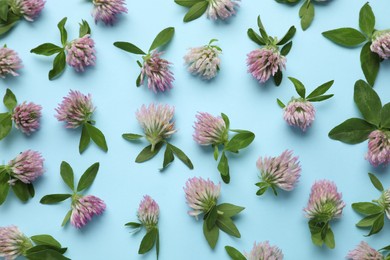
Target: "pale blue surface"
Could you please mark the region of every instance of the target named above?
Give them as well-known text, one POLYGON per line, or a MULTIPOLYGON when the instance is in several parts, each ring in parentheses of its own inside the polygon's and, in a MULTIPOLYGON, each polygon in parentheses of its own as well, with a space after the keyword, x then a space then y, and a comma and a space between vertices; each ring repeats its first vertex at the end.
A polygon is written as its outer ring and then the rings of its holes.
MULTIPOLYGON (((390 184, 389 169, 373 169, 364 158, 367 148, 367 142, 353 146, 330 140, 327 136, 329 130, 347 118, 359 115, 353 101, 353 85, 357 79, 363 78, 359 61, 360 48, 348 49, 337 46, 324 38, 320 33, 326 30, 347 26, 358 28, 358 13, 365 0, 345 1, 332 1, 326 5, 316 5, 316 17, 311 27, 304 33, 299 27, 298 6, 290 7, 272 1, 242 1, 238 14, 227 23, 215 23, 203 17, 188 24, 181 23, 186 10, 170 1, 145 0, 128 2, 129 13, 112 28, 94 24, 90 13, 92 6, 85 1, 48 1, 42 16, 32 24, 22 22, 6 37, 0 40, 1 46, 5 43, 19 53, 25 64, 20 77, 1 81, 0 95, 4 95, 6 87, 11 87, 20 102, 27 100, 43 105, 42 129, 28 139, 15 129, 0 145, 0 160, 6 162, 24 149, 40 150, 45 158, 45 175, 35 183, 37 196, 24 205, 11 194, 0 209, 0 226, 15 224, 29 236, 48 232, 69 248, 67 255, 73 259, 155 259, 155 250, 144 256, 136 255, 142 234, 133 235, 122 225, 129 221, 135 221, 138 204, 144 194, 150 194, 160 205, 161 259, 229 259, 223 247, 230 244, 242 251, 249 251, 255 241, 268 240, 282 249, 287 260, 341 259, 363 239, 377 249, 389 244, 390 224, 387 219, 382 233, 368 238, 362 236, 369 231, 357 229, 354 225, 361 217, 350 208, 351 203, 375 199, 380 195, 370 184, 367 175, 368 171, 376 172, 387 188, 390 184), (243 238, 236 239, 222 233, 214 252, 209 248, 202 232, 202 223, 188 216, 182 187, 190 176, 200 176, 219 182, 220 178, 210 149, 199 147, 191 138, 196 111, 206 111, 214 114, 225 113, 230 117, 232 127, 251 130, 256 134, 255 142, 238 156, 230 156, 231 184, 222 184, 222 195, 219 201, 245 206, 245 210, 236 221, 243 238), (269 34, 281 37, 292 24, 298 28, 293 48, 288 57, 286 76, 292 76, 301 80, 309 90, 333 78, 336 82, 330 92, 336 94, 333 99, 316 105, 317 117, 313 127, 303 134, 288 127, 282 118, 282 112, 275 102, 277 97, 286 102, 296 93, 291 83, 285 78, 278 89, 271 83, 261 87, 246 71, 246 54, 257 47, 246 35, 247 28, 256 28, 256 18, 259 13, 269 34), (162 152, 154 160, 141 164, 134 163, 135 157, 145 144, 130 144, 121 138, 123 132, 141 132, 134 114, 139 107, 150 102, 168 103, 176 107, 175 121, 179 130, 172 140, 174 144, 183 149, 193 161, 195 168, 192 172, 177 160, 163 173, 159 173, 163 158, 162 152), (45 194, 67 192, 59 174, 59 166, 63 159, 72 165, 78 178, 91 163, 99 161, 101 166, 97 179, 89 192, 104 199, 108 207, 103 216, 97 217, 81 232, 70 226, 61 229, 60 224, 69 207, 69 202, 51 206, 38 204, 40 199, 45 194), (29 50, 44 42, 59 43, 59 34, 56 25, 64 16, 68 17, 67 27, 70 40, 78 35, 78 22, 85 18, 90 24, 97 51, 97 66, 81 75, 68 68, 60 78, 50 82, 46 76, 51 67, 52 58, 30 54, 29 50), (170 93, 155 95, 145 87, 135 88, 135 80, 139 73, 135 55, 128 54, 112 46, 113 41, 129 41, 146 50, 158 32, 169 25, 176 28, 175 37, 167 49, 164 57, 174 63, 175 87, 170 93), (302 210, 306 205, 312 183, 316 180, 325 178, 335 181, 347 205, 341 220, 332 223, 337 245, 335 250, 313 246, 302 210), (94 104, 98 107, 95 116, 98 126, 106 136, 110 152, 106 154, 92 144, 82 156, 78 154, 79 131, 66 130, 54 117, 54 109, 70 89, 92 93, 94 104), (258 156, 277 155, 286 149, 293 149, 300 158, 303 170, 298 188, 290 193, 283 192, 276 198, 269 192, 263 197, 256 197, 257 170, 255 164, 258 156), (223 51, 221 71, 216 79, 208 83, 190 75, 182 64, 187 48, 206 44, 212 38, 217 38, 223 51)), ((375 87, 384 104, 390 100, 389 81, 389 62, 383 62, 375 87)), ((388 16, 390 1, 372 1, 371 5, 377 18, 376 28, 383 29, 390 27, 388 16)))

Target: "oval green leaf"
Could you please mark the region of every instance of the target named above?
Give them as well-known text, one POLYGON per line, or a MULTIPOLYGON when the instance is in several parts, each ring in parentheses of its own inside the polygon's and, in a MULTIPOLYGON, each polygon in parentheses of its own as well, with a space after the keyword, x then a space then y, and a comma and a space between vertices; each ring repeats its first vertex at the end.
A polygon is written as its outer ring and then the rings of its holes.
POLYGON ((349 144, 355 144, 360 143, 368 139, 369 134, 376 129, 376 127, 362 119, 356 118, 352 118, 345 121, 331 130, 328 135, 332 139, 340 141, 349 144))
POLYGON ((337 44, 347 47, 354 47, 359 45, 366 41, 366 37, 359 31, 353 28, 340 28, 338 29, 330 30, 322 33, 322 35, 337 44))
POLYGON ((194 20, 198 18, 205 13, 209 4, 209 2, 207 1, 201 1, 192 6, 186 14, 183 19, 184 22, 189 22, 194 20))

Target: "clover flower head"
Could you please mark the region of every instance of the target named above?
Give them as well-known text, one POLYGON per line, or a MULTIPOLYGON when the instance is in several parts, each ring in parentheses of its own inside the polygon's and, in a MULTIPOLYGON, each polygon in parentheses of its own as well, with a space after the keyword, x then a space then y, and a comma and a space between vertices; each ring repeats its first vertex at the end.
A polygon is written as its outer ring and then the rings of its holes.
POLYGON ((40 125, 41 112, 42 108, 41 106, 33 103, 27 103, 25 102, 16 106, 14 109, 12 114, 12 118, 15 123, 16 128, 21 130, 24 134, 29 135, 39 129, 40 125))
POLYGON ((16 226, 9 226, 7 227, 0 227, 0 257, 4 257, 7 260, 12 260, 16 259, 19 255, 24 255, 26 251, 32 247, 32 244, 29 238, 24 235, 16 226))
POLYGON ((193 74, 201 76, 204 80, 209 80, 213 78, 217 75, 221 61, 219 57, 221 51, 218 47, 209 45, 205 45, 205 46, 193 48, 190 48, 189 52, 184 56, 185 63, 188 65, 188 71, 193 74))
POLYGON ((43 9, 45 4, 45 0, 14 0, 14 4, 18 12, 22 15, 23 15, 26 20, 31 22, 35 20, 34 19, 38 17, 43 9))
POLYGON ((72 211, 70 221, 73 226, 79 229, 83 227, 91 220, 93 216, 102 214, 106 208, 104 201, 97 197, 90 195, 86 195, 88 196, 83 196, 75 199, 72 203, 72 211))
POLYGON ((268 46, 263 48, 254 50, 247 55, 247 60, 248 72, 261 83, 265 83, 270 77, 275 75, 278 71, 284 69, 286 66, 286 59, 279 51, 276 47, 268 46))
POLYGON ((94 0, 92 1, 94 6, 92 13, 93 18, 94 17, 96 24, 99 20, 103 22, 107 25, 113 25, 117 19, 117 15, 123 13, 127 13, 127 9, 125 6, 125 1, 123 0, 94 0))
POLYGON ((195 131, 193 137, 196 142, 201 145, 215 145, 222 144, 227 141, 228 135, 228 130, 224 121, 221 116, 214 116, 206 112, 200 112, 196 115, 197 121, 194 126, 195 131))
MULTIPOLYGON (((9 166, 11 176, 17 179, 26 184, 30 184, 43 174, 44 170, 43 165, 44 160, 39 152, 34 151, 30 150, 27 150, 19 154, 19 155, 15 158, 8 163, 8 168, 9 166)), ((11 179, 10 183, 12 186, 13 182, 11 179)))
POLYGON ((254 244, 253 248, 249 254, 245 254, 248 260, 283 260, 283 254, 281 250, 276 246, 271 246, 268 241, 263 242, 259 243, 254 243, 254 244))
POLYGON ((68 96, 64 97, 62 102, 56 109, 57 114, 55 116, 58 120, 66 123, 66 128, 76 128, 88 121, 89 121, 95 109, 92 102, 91 95, 85 95, 78 91, 70 90, 68 96))
POLYGON ((386 31, 379 31, 375 33, 374 34, 374 38, 370 47, 371 51, 376 53, 383 59, 389 59, 390 57, 390 31, 388 30, 386 31))
POLYGON ((353 250, 348 253, 347 258, 347 259, 354 260, 384 260, 384 256, 379 252, 368 245, 366 242, 362 241, 361 242, 354 250, 353 250))
POLYGON ((173 87, 172 83, 174 80, 173 72, 170 69, 171 63, 166 60, 161 58, 162 52, 157 52, 159 51, 155 50, 144 57, 144 62, 141 70, 140 83, 142 85, 146 77, 148 81, 148 88, 152 90, 155 94, 159 91, 164 92, 164 91, 172 89, 173 87))
POLYGON ((158 224, 159 212, 159 206, 150 196, 146 195, 141 202, 139 206, 139 208, 137 214, 139 220, 147 229, 148 230, 154 227, 158 224))
POLYGON ((238 0, 210 0, 209 3, 206 13, 207 17, 212 20, 216 20, 218 19, 225 20, 236 14, 236 8, 239 7, 238 0))
POLYGON ((390 133, 379 130, 374 130, 376 131, 371 132, 368 138, 369 139, 368 144, 368 154, 367 152, 366 158, 372 165, 376 167, 382 164, 387 165, 390 161, 390 139, 389 134, 390 133))
POLYGON ((0 50, 0 78, 4 78, 8 75, 15 76, 20 76, 17 72, 18 70, 22 68, 22 61, 19 57, 17 53, 13 50, 6 47, 1 47, 0 50))
POLYGON ((65 48, 67 52, 66 58, 66 62, 78 72, 83 72, 86 67, 95 65, 96 56, 95 55, 94 43, 93 39, 91 39, 89 33, 80 38, 74 40, 68 44, 65 48))
POLYGON ((311 125, 315 119, 315 113, 316 113, 315 109, 313 105, 310 101, 308 101, 301 99, 292 99, 287 105, 284 109, 284 113, 283 116, 285 121, 291 126, 299 127, 302 131, 306 131, 307 128, 311 126, 311 125))
POLYGON ((208 212, 213 206, 215 206, 220 195, 220 190, 221 186, 220 184, 216 185, 210 180, 205 180, 200 177, 193 177, 188 180, 184 188, 186 200, 189 207, 194 210, 189 211, 188 214, 197 218, 200 214, 208 212))

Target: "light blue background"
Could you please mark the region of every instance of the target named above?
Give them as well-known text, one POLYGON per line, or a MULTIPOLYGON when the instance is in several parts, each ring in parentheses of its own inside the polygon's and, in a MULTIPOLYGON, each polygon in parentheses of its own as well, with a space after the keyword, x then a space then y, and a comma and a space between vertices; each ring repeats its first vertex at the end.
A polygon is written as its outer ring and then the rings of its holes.
MULTIPOLYGON (((324 38, 320 33, 326 30, 347 26, 358 28, 358 11, 366 1, 332 1, 328 4, 316 6, 316 15, 312 26, 304 33, 299 27, 298 6, 290 7, 272 1, 242 1, 238 14, 226 23, 210 21, 204 17, 187 24, 181 22, 186 10, 171 1, 128 1, 129 12, 114 27, 96 26, 90 14, 92 5, 85 1, 58 1, 48 0, 41 17, 31 24, 23 21, 8 35, 0 40, 1 45, 6 43, 20 54, 24 64, 20 77, 0 81, 0 95, 4 95, 6 87, 12 88, 20 103, 25 100, 40 104, 44 107, 41 130, 29 138, 14 130, 0 145, 0 160, 6 163, 20 152, 29 149, 40 150, 45 158, 45 175, 35 183, 36 196, 26 204, 19 202, 12 193, 0 210, 0 226, 17 225, 26 235, 49 233, 70 249, 66 255, 74 259, 155 259, 155 250, 144 256, 136 254, 143 234, 131 235, 123 225, 127 222, 136 220, 136 211, 143 195, 150 194, 160 204, 161 259, 229 259, 223 247, 230 244, 242 251, 250 251, 254 242, 268 240, 282 249, 286 259, 341 259, 363 239, 377 249, 389 244, 390 224, 387 219, 381 234, 365 238, 368 231, 357 229, 354 225, 361 217, 351 209, 350 203, 375 199, 380 195, 370 184, 367 173, 373 170, 388 188, 390 179, 387 168, 373 169, 364 158, 367 148, 367 142, 353 146, 330 140, 327 135, 329 130, 347 118, 360 116, 353 102, 353 84, 362 77, 359 59, 360 48, 348 49, 337 46, 324 38), (183 187, 188 177, 199 176, 218 182, 220 177, 210 148, 202 148, 191 139, 196 111, 205 111, 213 114, 226 113, 230 118, 232 127, 251 130, 257 135, 254 144, 237 156, 230 156, 231 184, 222 184, 222 195, 219 202, 228 202, 247 207, 235 221, 243 237, 236 240, 222 232, 214 252, 209 248, 202 232, 202 223, 187 215, 183 187), (333 78, 335 83, 330 92, 336 95, 330 100, 316 105, 317 116, 312 128, 303 134, 288 127, 282 118, 282 111, 275 102, 277 97, 286 102, 296 93, 292 85, 285 77, 279 89, 272 84, 259 85, 246 70, 246 54, 258 47, 245 36, 248 28, 256 28, 256 16, 260 14, 269 34, 281 37, 292 24, 298 28, 284 75, 299 78, 309 90, 333 78), (122 139, 121 134, 127 132, 141 132, 133 113, 141 106, 153 102, 167 103, 176 107, 175 119, 178 132, 171 141, 186 152, 196 166, 192 172, 177 160, 162 174, 158 170, 162 165, 163 153, 147 163, 135 164, 134 158, 146 144, 131 144, 122 139), (107 209, 103 216, 97 217, 81 231, 69 226, 61 229, 60 224, 69 207, 69 201, 51 206, 39 204, 40 198, 46 194, 68 192, 59 175, 59 166, 63 159, 72 165, 78 178, 91 163, 99 161, 101 166, 97 179, 88 192, 105 200, 107 209), (64 16, 68 17, 67 29, 70 40, 78 36, 78 22, 85 18, 90 24, 97 51, 97 65, 83 74, 78 74, 68 67, 59 79, 50 82, 47 77, 53 58, 30 54, 29 50, 44 42, 59 43, 59 33, 56 25, 64 16), (145 87, 135 88, 135 80, 139 73, 135 55, 128 54, 111 45, 116 41, 129 41, 146 50, 159 30, 169 26, 176 27, 175 37, 167 49, 164 57, 174 63, 173 70, 176 77, 172 92, 156 95, 145 87), (337 245, 335 250, 313 246, 302 210, 306 205, 312 183, 323 178, 335 181, 347 205, 341 219, 332 223, 337 245), (54 118, 54 109, 70 89, 91 93, 97 109, 95 115, 97 125, 106 136, 109 148, 107 155, 92 144, 82 156, 78 154, 79 131, 68 130, 54 118), (300 158, 303 170, 299 185, 292 193, 282 192, 276 198, 269 192, 263 197, 256 196, 258 178, 255 163, 259 156, 276 156, 286 149, 292 149, 300 158), (212 82, 204 82, 188 73, 183 64, 183 58, 188 48, 206 44, 212 38, 217 38, 223 50, 221 72, 212 82)), ((389 81, 389 63, 383 61, 375 87, 384 104, 390 100, 389 81)), ((371 5, 377 17, 377 30, 390 27, 388 16, 390 1, 372 1, 371 5)))

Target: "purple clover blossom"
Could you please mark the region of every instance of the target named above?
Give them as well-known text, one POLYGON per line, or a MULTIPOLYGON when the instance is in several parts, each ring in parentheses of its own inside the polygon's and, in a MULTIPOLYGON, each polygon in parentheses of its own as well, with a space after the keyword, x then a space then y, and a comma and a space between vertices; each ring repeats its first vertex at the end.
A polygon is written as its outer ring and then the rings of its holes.
POLYGON ((300 176, 301 171, 301 167, 299 164, 299 157, 293 157, 292 155, 293 151, 285 150, 280 156, 276 157, 265 157, 264 160, 261 156, 258 160, 256 164, 261 173, 260 177, 263 182, 267 183, 271 187, 275 186, 279 188, 284 190, 289 191, 293 190, 300 176))
MULTIPOLYGON (((43 165, 44 160, 39 152, 28 150, 21 153, 15 158, 8 163, 7 167, 10 171, 10 175, 15 178, 26 184, 30 184, 43 174, 44 170, 43 165)), ((10 184, 13 184, 14 180, 10 180, 10 184)))
POLYGON ((390 139, 389 132, 385 132, 380 130, 376 130, 372 132, 371 132, 368 138, 369 139, 368 144, 368 152, 366 156, 366 158, 371 164, 372 165, 376 167, 382 164, 387 165, 390 161, 390 139))
POLYGON ((164 140, 168 138, 177 131, 172 120, 174 115, 174 108, 167 105, 161 105, 163 104, 156 105, 152 103, 147 108, 144 104, 136 113, 136 117, 143 130, 145 134, 146 139, 151 143, 153 152, 155 145, 164 140))
POLYGON ((253 248, 249 254, 246 253, 245 256, 246 256, 248 260, 283 260, 283 254, 281 250, 276 246, 271 246, 268 241, 264 241, 266 242, 259 243, 255 243, 253 247, 253 248))
POLYGON ((96 56, 95 55, 94 43, 93 39, 91 39, 89 33, 80 38, 74 40, 68 44, 65 48, 67 52, 66 58, 66 62, 78 72, 83 72, 86 67, 95 65, 96 56))
POLYGON ((152 90, 155 94, 159 91, 164 92, 164 91, 172 89, 173 87, 172 83, 174 80, 173 72, 170 69, 171 63, 164 59, 159 57, 164 53, 155 50, 147 55, 143 57, 144 61, 141 71, 140 80, 140 84, 143 85, 146 76, 148 81, 148 88, 152 90))
POLYGON ((384 260, 384 256, 379 252, 368 245, 366 242, 362 241, 361 242, 354 250, 350 251, 346 257, 347 259, 354 260, 384 260))
POLYGON ((96 24, 99 20, 103 22, 107 25, 113 25, 116 21, 117 17, 115 17, 119 14, 123 13, 127 13, 128 10, 125 6, 125 1, 123 0, 94 0, 92 1, 94 6, 92 13, 93 18, 94 17, 96 24))
POLYGON ((40 126, 40 122, 41 114, 42 107, 33 103, 27 103, 25 102, 15 107, 12 114, 12 118, 15 123, 16 128, 21 130, 24 134, 29 135, 34 132, 38 130, 40 126))
POLYGON ((158 222, 159 214, 159 207, 157 203, 149 196, 145 195, 143 199, 140 203, 139 208, 137 214, 139 221, 145 226, 147 230, 149 230, 157 226, 158 222))
POLYGON ((213 206, 215 206, 220 195, 221 184, 215 185, 212 181, 208 179, 207 181, 200 177, 194 177, 189 179, 188 180, 184 188, 186 200, 189 207, 193 209, 192 211, 188 211, 188 214, 197 218, 200 214, 208 212, 213 206))
POLYGON ((70 90, 68 96, 64 97, 62 103, 55 109, 58 114, 54 116, 60 121, 64 121, 66 124, 66 128, 76 128, 90 120, 95 108, 92 103, 91 95, 89 94, 87 96, 78 91, 70 90))
POLYGON ((0 50, 0 78, 4 78, 8 75, 15 76, 20 76, 17 72, 18 70, 22 68, 22 62, 17 53, 13 50, 6 47, 1 47, 0 50))
POLYGON ((204 80, 209 80, 213 78, 217 75, 221 61, 219 57, 221 50, 215 46, 208 45, 194 48, 190 48, 189 52, 184 56, 185 63, 188 65, 188 71, 192 74, 201 76, 204 80))
POLYGON ((193 135, 193 139, 200 145, 215 145, 222 144, 226 142, 228 138, 228 130, 224 121, 221 116, 216 117, 208 113, 204 112, 200 112, 196 115, 197 121, 194 126, 195 131, 193 135))
POLYGON ((378 54, 382 59, 389 59, 390 57, 390 30, 386 30, 388 31, 378 31, 374 33, 374 35, 372 43, 370 47, 371 51, 378 54))
POLYGON ((306 131, 307 128, 311 126, 311 125, 315 119, 315 113, 316 113, 315 109, 313 105, 310 101, 308 101, 301 99, 292 99, 287 105, 284 109, 284 113, 283 116, 285 121, 291 126, 299 127, 302 131, 306 131))
POLYGON ((45 0, 14 0, 13 6, 15 7, 15 11, 20 14, 23 15, 26 20, 31 22, 35 20, 34 19, 38 17, 43 9, 45 4, 45 0))
POLYGON ((286 65, 286 59, 283 55, 282 56, 277 48, 278 47, 268 46, 263 48, 254 50, 247 55, 247 60, 248 72, 261 83, 265 83, 270 77, 275 75, 279 70, 285 69, 286 65))
POLYGON ((334 218, 340 218, 345 204, 342 200, 342 194, 338 193, 336 185, 334 182, 327 180, 321 180, 314 183, 311 189, 311 193, 309 199, 307 207, 304 209, 307 218, 315 220, 321 222, 328 222, 334 218))
POLYGON ((216 20, 218 19, 225 20, 232 16, 236 14, 236 12, 235 8, 239 6, 238 1, 239 0, 210 0, 209 3, 208 7, 206 11, 206 14, 209 19, 216 20))
POLYGON ((91 220, 94 215, 101 215, 104 211, 106 209, 106 205, 103 200, 97 197, 90 195, 79 197, 74 199, 72 203, 72 211, 70 221, 73 226, 79 229, 83 227, 91 220))
POLYGON ((16 259, 19 255, 24 255, 28 249, 32 248, 32 243, 29 238, 24 235, 16 226, 9 226, 7 227, 0 227, 0 257, 4 257, 7 260, 12 260, 16 259))

